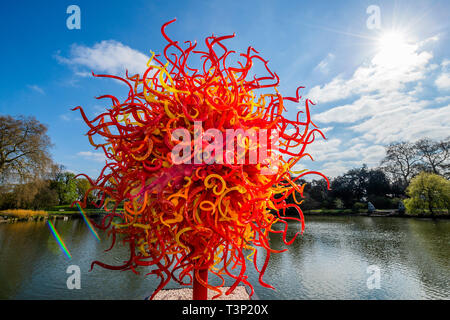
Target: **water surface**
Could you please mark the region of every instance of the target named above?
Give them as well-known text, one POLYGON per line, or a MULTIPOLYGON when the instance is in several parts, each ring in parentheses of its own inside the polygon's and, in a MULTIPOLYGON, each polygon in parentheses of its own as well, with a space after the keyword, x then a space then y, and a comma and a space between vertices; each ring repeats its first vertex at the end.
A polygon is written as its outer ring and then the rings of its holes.
MULTIPOLYGON (((256 295, 261 299, 450 299, 450 221, 391 218, 349 217, 307 217, 305 233, 289 247, 289 251, 272 255, 264 280, 276 287, 276 291, 259 286, 258 277, 251 263, 247 264, 249 279, 254 286, 256 295), (367 271, 369 265, 376 265, 380 271, 380 289, 368 289, 367 280, 370 275, 367 271)), ((100 233, 101 241, 97 241, 89 231, 83 220, 76 219, 66 221, 56 220, 55 226, 72 254, 71 261, 63 254, 44 222, 25 222, 0 225, 0 299, 142 299, 150 295, 160 281, 154 276, 145 277, 145 269, 139 277, 130 271, 123 272, 106 270, 97 266, 89 273, 91 261, 96 260, 119 265, 127 258, 126 248, 115 248, 112 254, 104 251, 110 243, 105 234, 100 233), (68 290, 66 283, 69 276, 66 271, 70 265, 78 265, 81 270, 81 290, 68 290)), ((271 236, 270 244, 273 248, 280 249, 285 247, 279 236, 271 236)), ((299 224, 290 223, 290 238, 299 229, 299 224)), ((265 256, 261 253, 258 258, 259 266, 265 256)), ((166 288, 180 287, 175 283, 170 283, 166 288)), ((210 277, 213 284, 218 281, 210 277)))

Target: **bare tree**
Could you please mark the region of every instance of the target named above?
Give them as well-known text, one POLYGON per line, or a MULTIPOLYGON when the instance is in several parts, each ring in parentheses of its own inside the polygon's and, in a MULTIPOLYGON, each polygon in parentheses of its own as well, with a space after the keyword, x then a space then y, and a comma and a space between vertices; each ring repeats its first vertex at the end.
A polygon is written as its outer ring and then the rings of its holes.
POLYGON ((448 138, 442 141, 434 141, 428 138, 424 138, 416 142, 414 145, 423 162, 424 168, 427 171, 440 175, 448 177, 449 173, 450 159, 450 139, 448 138))
POLYGON ((415 148, 414 144, 407 142, 400 142, 391 144, 386 147, 386 156, 381 163, 382 169, 391 177, 392 182, 399 178, 404 188, 409 184, 410 180, 414 175, 418 173, 420 159, 415 148))
POLYGON ((38 121, 33 117, 19 117, 16 119, 10 116, 0 116, 0 183, 10 182, 17 183, 26 182, 40 178, 52 167, 52 161, 49 152, 51 145, 51 141, 47 134, 47 127, 38 121))

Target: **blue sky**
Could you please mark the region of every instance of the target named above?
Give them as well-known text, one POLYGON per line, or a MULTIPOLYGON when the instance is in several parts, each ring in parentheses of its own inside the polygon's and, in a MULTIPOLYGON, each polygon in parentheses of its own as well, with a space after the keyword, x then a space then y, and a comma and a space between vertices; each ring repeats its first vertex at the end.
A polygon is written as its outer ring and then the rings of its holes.
MULTIPOLYGON (((402 140, 413 141, 423 137, 445 139, 450 133, 450 89, 449 23, 450 2, 444 1, 226 1, 109 1, 3 1, 0 5, 0 19, 2 75, 0 82, 0 114, 32 115, 47 125, 54 146, 51 150, 54 160, 75 173, 83 172, 95 177, 104 163, 103 156, 90 145, 86 136, 87 127, 77 113, 69 109, 81 105, 92 117, 108 105, 93 98, 108 93, 119 95, 127 92, 118 83, 89 76, 90 71, 123 74, 125 68, 138 71, 151 51, 161 52, 165 44, 160 32, 161 25, 175 17, 178 21, 166 30, 174 40, 202 40, 207 36, 237 33, 236 37, 228 42, 228 47, 239 52, 250 45, 257 49, 281 79, 279 91, 286 96, 292 96, 299 85, 305 86, 303 96, 317 102, 312 111, 314 120, 326 133, 328 140, 318 142, 308 150, 317 161, 305 160, 300 166, 321 171, 330 176, 335 176, 365 163, 374 168, 384 156, 384 146, 388 143, 402 140), (66 25, 67 7, 74 4, 81 8, 81 30, 69 30, 66 25), (366 11, 371 4, 379 7, 381 29, 371 29, 366 26, 370 15, 366 11)), ((296 105, 289 105, 288 115, 294 117, 297 111, 296 105)))

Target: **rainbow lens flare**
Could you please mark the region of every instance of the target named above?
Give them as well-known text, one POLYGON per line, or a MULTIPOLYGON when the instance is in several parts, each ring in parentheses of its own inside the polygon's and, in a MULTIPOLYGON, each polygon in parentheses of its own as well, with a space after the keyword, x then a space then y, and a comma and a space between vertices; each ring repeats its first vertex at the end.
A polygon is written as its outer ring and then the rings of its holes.
POLYGON ((71 259, 72 257, 64 242, 55 228, 53 224, 50 220, 47 220, 47 224, 49 227, 51 232, 61 249, 64 253, 68 259, 71 259))
POLYGON ((97 232, 96 231, 90 220, 87 216, 84 211, 81 207, 78 202, 76 204, 83 218, 89 229, 96 239, 99 241, 100 239, 97 232))

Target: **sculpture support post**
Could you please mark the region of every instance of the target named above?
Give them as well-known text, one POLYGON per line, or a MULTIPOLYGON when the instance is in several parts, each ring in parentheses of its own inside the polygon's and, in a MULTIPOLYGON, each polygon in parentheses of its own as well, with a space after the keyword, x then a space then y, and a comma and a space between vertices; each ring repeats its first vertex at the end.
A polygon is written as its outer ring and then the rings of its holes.
MULTIPOLYGON (((199 282, 195 276, 195 271, 194 269, 193 286, 193 300, 207 300, 207 293, 208 289, 199 282)), ((208 272, 209 268, 207 268, 199 270, 199 276, 203 282, 208 283, 208 272)))

